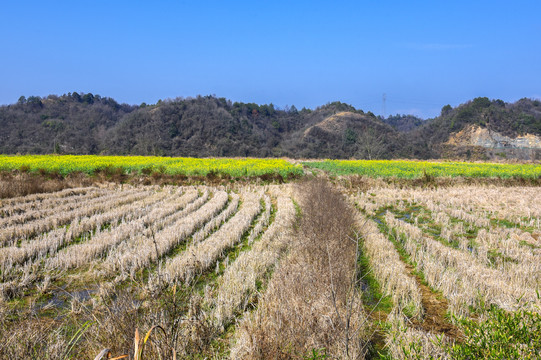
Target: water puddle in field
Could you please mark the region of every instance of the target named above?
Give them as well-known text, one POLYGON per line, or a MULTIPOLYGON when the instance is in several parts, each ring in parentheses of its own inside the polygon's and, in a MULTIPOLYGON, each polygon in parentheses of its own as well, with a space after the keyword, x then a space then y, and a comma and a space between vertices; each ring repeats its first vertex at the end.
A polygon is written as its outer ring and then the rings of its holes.
POLYGON ((45 311, 51 309, 57 309, 62 308, 66 306, 66 302, 64 300, 57 296, 53 296, 52 298, 46 301, 40 303, 36 305, 33 309, 33 310, 37 312, 40 311, 45 311))
POLYGON ((362 282, 361 280, 360 285, 362 292, 365 292, 369 290, 369 287, 367 283, 363 281, 362 282))
POLYGON ((407 213, 403 215, 400 219, 401 221, 408 222, 411 220, 411 214, 409 213, 407 213))
POLYGON ((70 293, 73 298, 78 300, 79 301, 83 302, 91 299, 91 296, 97 291, 94 289, 82 289, 84 290, 75 291, 70 293))
POLYGON ((97 289, 85 289, 69 292, 62 289, 60 290, 56 290, 51 293, 47 300, 37 303, 32 309, 34 313, 50 310, 54 310, 56 311, 68 308, 71 304, 72 301, 83 303, 91 299, 92 295, 96 293, 97 289))
POLYGON ((382 219, 384 218, 387 211, 388 210, 383 210, 385 211, 381 211, 377 212, 374 218, 374 222, 375 220, 378 224, 382 225, 384 224, 382 219))

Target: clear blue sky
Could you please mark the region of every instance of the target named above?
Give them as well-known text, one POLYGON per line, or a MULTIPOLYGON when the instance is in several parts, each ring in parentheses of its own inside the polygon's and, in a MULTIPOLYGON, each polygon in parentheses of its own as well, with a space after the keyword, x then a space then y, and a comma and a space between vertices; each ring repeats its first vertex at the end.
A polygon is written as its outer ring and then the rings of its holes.
POLYGON ((378 1, 374 0, 344 1, 103 1, 8 1, 2 3, 0 29, 0 104, 15 103, 20 96, 59 94, 76 91, 112 97, 118 101, 132 104, 153 103, 160 99, 212 94, 237 101, 312 107, 338 100, 381 115, 383 93, 387 94, 386 114, 412 113, 426 118, 437 115, 444 104, 457 105, 478 96, 514 101, 523 97, 541 98, 541 0, 493 1, 378 1))

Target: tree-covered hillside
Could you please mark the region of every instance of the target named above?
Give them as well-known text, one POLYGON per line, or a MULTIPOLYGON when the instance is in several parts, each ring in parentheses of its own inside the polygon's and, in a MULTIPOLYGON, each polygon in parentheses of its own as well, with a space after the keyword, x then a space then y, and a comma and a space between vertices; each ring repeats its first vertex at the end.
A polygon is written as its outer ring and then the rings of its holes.
POLYGON ((44 98, 33 96, 26 98, 22 95, 16 104, 0 107, 0 125, 2 129, 0 133, 0 153, 26 153, 39 154, 59 152, 66 153, 89 154, 96 154, 104 149, 104 140, 107 134, 118 122, 121 118, 137 109, 137 107, 124 104, 119 104, 113 99, 91 94, 79 94, 76 92, 61 96, 51 95, 44 98))
POLYGON ((110 98, 73 92, 60 96, 52 95, 45 97, 21 97, 17 103, 0 107, 0 153, 11 154, 17 153, 126 154, 206 157, 211 156, 235 156, 315 158, 437 158, 442 156, 441 147, 451 135, 471 125, 476 125, 513 137, 527 133, 541 135, 541 103, 537 100, 523 99, 511 104, 485 98, 478 98, 454 108, 445 105, 440 116, 433 119, 423 120, 410 115, 396 115, 384 119, 340 102, 332 102, 314 109, 297 109, 294 105, 281 110, 270 104, 263 105, 235 102, 213 96, 201 96, 160 101, 152 105, 142 104, 138 106, 121 104, 110 98))

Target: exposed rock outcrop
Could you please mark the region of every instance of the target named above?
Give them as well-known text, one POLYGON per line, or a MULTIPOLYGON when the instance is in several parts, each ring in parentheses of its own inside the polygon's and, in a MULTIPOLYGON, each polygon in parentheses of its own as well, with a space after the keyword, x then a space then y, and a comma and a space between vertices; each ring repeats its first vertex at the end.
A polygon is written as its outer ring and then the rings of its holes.
POLYGON ((455 153, 463 153, 468 150, 471 153, 479 154, 484 152, 484 155, 489 158, 501 157, 505 158, 509 157, 526 160, 536 160, 541 159, 541 137, 531 134, 527 134, 513 138, 501 134, 479 126, 470 126, 458 132, 451 134, 449 139, 444 145, 448 151, 454 150, 455 153))
POLYGON ((479 126, 471 126, 461 131, 451 135, 448 142, 446 144, 458 146, 478 146, 486 148, 498 149, 505 148, 530 149, 541 149, 541 137, 535 135, 529 134, 512 138, 479 126))

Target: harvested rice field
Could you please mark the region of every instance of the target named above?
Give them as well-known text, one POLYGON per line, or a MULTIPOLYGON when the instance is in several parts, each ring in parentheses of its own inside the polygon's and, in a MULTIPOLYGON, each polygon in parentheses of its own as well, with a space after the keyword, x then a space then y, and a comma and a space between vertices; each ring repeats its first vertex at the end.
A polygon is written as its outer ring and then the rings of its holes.
POLYGON ((346 177, 330 180, 322 176, 279 185, 239 184, 212 186, 133 185, 106 183, 0 199, 0 317, 0 358, 57 359, 204 359, 208 358, 241 359, 409 359, 536 358, 541 351, 541 191, 536 187, 458 184, 454 186, 402 186, 369 179, 359 182, 346 177))

